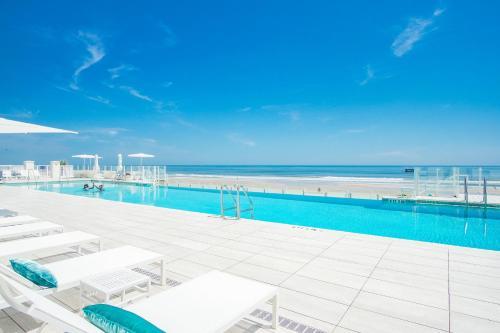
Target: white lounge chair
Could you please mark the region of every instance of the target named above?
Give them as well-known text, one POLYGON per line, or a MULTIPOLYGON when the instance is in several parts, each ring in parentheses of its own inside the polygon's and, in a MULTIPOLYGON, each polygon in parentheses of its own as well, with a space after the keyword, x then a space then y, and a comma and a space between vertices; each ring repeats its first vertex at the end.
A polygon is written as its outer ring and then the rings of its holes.
POLYGON ((102 244, 99 236, 79 231, 73 231, 75 232, 62 233, 40 237, 34 237, 15 240, 4 242, 0 242, 0 258, 12 258, 15 256, 19 256, 30 253, 36 253, 43 250, 52 250, 61 248, 77 247, 77 251, 80 252, 81 245, 92 243, 98 243, 99 251, 102 249, 102 244))
MULTIPOLYGON (((224 332, 261 304, 270 299, 273 299, 273 316, 272 327, 276 329, 278 320, 278 288, 218 271, 213 271, 178 286, 126 307, 127 310, 140 316, 159 328, 169 333, 220 333, 224 332)), ((45 298, 22 285, 4 276, 0 276, 0 292, 11 306, 20 311, 30 315, 46 324, 50 324, 65 332, 78 333, 102 333, 102 331, 77 315, 45 298), (29 305, 23 304, 22 301, 29 302, 29 305)))
MULTIPOLYGON (((79 286, 81 280, 89 276, 122 268, 131 268, 156 262, 159 262, 161 266, 161 284, 165 283, 165 274, 164 255, 136 247, 132 246, 124 246, 95 253, 54 262, 44 265, 53 275, 56 279, 58 283, 58 287, 54 289, 49 289, 48 292, 56 292, 79 286)), ((28 284, 34 286, 32 283, 26 280, 16 273, 9 267, 0 264, 0 271, 28 284)))
POLYGON ((20 216, 16 216, 6 217, 0 218, 0 227, 10 226, 14 225, 27 224, 39 221, 41 219, 27 215, 18 215, 20 216))
POLYGON ((52 232, 62 232, 64 228, 62 225, 56 224, 49 222, 33 222, 35 223, 17 225, 5 227, 0 228, 0 240, 4 239, 17 238, 33 235, 36 236, 40 236, 44 234, 48 234, 52 232))

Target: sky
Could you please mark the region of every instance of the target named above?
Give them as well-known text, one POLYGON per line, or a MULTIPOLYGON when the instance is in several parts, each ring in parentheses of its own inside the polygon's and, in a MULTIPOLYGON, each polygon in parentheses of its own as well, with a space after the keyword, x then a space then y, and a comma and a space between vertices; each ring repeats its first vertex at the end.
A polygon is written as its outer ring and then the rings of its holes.
POLYGON ((500 1, 313 1, 252 0, 248 1, 43 1, 1 0, 0 8, 0 117, 78 131, 79 135, 0 135, 0 164, 14 164, 30 158, 41 164, 55 159, 78 163, 70 156, 85 153, 103 155, 105 164, 115 163, 116 155, 142 152, 157 155, 151 164, 452 164, 492 165, 500 162, 500 1))

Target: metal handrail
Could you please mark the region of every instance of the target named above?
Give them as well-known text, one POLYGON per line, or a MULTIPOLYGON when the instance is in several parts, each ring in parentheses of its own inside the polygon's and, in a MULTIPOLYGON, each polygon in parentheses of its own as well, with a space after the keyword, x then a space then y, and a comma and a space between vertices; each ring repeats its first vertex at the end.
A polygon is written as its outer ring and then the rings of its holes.
POLYGON ((236 214, 235 219, 241 219, 241 213, 249 212, 252 219, 254 218, 254 204, 252 200, 248 194, 248 190, 244 186, 240 185, 231 186, 222 185, 220 189, 220 214, 222 218, 226 218, 226 212, 229 211, 235 210, 236 214), (232 200, 234 205, 226 208, 224 201, 224 195, 225 193, 229 194, 232 200), (249 206, 248 208, 241 210, 241 194, 242 192, 248 202, 249 206))
MULTIPOLYGON (((225 212, 228 211, 236 210, 238 212, 238 202, 234 197, 232 189, 230 188, 226 185, 222 185, 220 189, 220 205, 221 217, 224 218, 226 217, 225 212), (225 192, 229 194, 234 203, 234 206, 226 207, 225 208, 224 199, 224 194, 225 192)), ((237 214, 238 217, 238 213, 237 214)))
POLYGON ((250 212, 250 215, 253 220, 254 216, 254 205, 252 200, 248 194, 248 189, 241 185, 239 185, 238 188, 238 203, 239 211, 238 218, 240 218, 242 212, 250 212), (249 204, 249 206, 247 209, 241 210, 240 199, 240 192, 242 192, 247 200, 249 204))

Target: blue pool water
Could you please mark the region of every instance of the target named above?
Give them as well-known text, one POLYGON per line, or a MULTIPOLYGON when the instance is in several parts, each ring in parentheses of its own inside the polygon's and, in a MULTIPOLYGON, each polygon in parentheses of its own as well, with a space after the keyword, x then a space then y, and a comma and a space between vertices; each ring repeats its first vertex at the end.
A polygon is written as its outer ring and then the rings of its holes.
MULTIPOLYGON (((255 209, 255 219, 304 226, 415 240, 478 248, 494 250, 500 250, 500 209, 488 208, 466 208, 461 206, 397 203, 392 203, 384 201, 319 197, 260 193, 250 193, 255 209)), ((109 200, 143 204, 213 214, 220 214, 219 192, 214 190, 158 187, 105 183, 105 192, 84 191, 82 182, 66 182, 64 183, 50 183, 37 185, 37 189, 45 191, 58 192, 74 195, 96 197, 109 200)), ((242 202, 242 209, 246 205, 242 202)))

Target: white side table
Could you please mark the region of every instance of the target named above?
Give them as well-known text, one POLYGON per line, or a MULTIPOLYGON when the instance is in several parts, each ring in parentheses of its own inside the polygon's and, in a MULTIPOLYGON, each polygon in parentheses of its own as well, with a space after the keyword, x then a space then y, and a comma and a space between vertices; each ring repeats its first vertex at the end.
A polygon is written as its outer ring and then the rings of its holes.
POLYGON ((122 305, 133 300, 148 296, 151 290, 151 279, 147 276, 128 269, 122 269, 96 275, 83 279, 80 283, 80 300, 81 308, 83 308, 86 301, 91 304, 100 303, 109 303, 114 295, 120 298, 118 306, 122 305), (140 293, 132 297, 126 298, 127 292, 136 290, 140 293))

